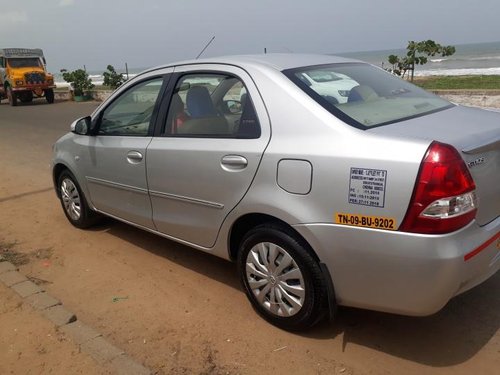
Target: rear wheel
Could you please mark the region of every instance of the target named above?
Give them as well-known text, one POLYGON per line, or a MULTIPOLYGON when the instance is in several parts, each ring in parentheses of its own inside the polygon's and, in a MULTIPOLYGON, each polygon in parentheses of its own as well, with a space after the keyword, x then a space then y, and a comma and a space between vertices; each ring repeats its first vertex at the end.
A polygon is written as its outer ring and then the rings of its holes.
POLYGON ((50 104, 54 103, 54 93, 53 89, 46 89, 45 92, 45 97, 48 103, 50 104))
POLYGON ((96 223, 99 216, 96 212, 90 209, 80 187, 75 178, 67 169, 60 174, 58 181, 58 192, 63 210, 67 218, 75 227, 82 228, 87 228, 96 223))
POLYGON ((310 247, 291 230, 283 226, 271 224, 264 224, 253 229, 246 234, 240 247, 238 262, 240 278, 248 298, 258 313, 271 323, 281 328, 289 330, 300 330, 308 328, 320 321, 326 315, 328 308, 327 286, 318 262, 312 257, 310 247))
POLYGON ((13 106, 17 106, 17 93, 13 92, 10 86, 8 86, 7 89, 7 95, 9 102, 10 105, 13 106))

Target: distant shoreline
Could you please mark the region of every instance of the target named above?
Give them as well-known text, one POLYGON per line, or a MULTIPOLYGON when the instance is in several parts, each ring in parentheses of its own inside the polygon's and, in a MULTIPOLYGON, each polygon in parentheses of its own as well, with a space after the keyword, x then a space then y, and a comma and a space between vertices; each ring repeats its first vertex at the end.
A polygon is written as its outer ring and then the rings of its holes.
MULTIPOLYGON (((496 74, 494 75, 443 75, 415 76, 415 84, 424 81, 441 79, 442 78, 458 80, 463 79, 471 78, 480 79, 480 77, 486 77, 490 80, 498 79, 499 85, 492 89, 488 87, 486 88, 478 87, 462 88, 458 87, 457 90, 465 90, 469 91, 480 90, 484 91, 488 90, 499 91, 500 93, 500 74, 496 74)), ((103 86, 103 78, 96 75, 91 75, 90 77, 94 85, 99 89, 103 86)), ((69 88, 69 83, 62 81, 56 81, 55 84, 58 89, 63 88, 69 88)), ((429 91, 446 90, 453 90, 456 88, 435 88, 425 88, 429 91)), ((130 80, 138 74, 130 74, 130 80)), ((490 91, 489 95, 497 95, 490 91)), ((476 84, 480 86, 482 84, 478 83, 476 84)))

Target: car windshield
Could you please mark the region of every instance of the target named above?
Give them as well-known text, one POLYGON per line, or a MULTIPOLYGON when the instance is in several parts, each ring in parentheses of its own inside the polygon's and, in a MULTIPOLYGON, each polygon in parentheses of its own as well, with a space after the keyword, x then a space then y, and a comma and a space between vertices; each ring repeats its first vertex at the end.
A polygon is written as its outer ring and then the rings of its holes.
POLYGON ((282 72, 311 97, 330 112, 350 125, 363 129, 389 124, 424 115, 452 107, 452 104, 412 84, 371 65, 363 63, 341 63, 328 65, 314 66, 286 70, 282 72), (322 84, 318 86, 307 84, 304 79, 304 74, 316 81, 318 77, 326 77, 322 84), (325 79, 330 76, 338 78, 331 80, 325 79))
POLYGON ((13 68, 34 67, 41 67, 41 62, 39 58, 35 57, 31 58, 9 58, 8 61, 9 66, 13 68))

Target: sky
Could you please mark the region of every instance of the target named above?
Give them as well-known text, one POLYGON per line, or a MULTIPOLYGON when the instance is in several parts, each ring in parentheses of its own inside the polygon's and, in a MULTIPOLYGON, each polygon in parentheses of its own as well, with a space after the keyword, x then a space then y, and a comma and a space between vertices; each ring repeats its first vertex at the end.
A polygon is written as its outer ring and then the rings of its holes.
POLYGON ((0 0, 0 47, 43 48, 50 71, 57 72, 62 68, 73 70, 85 66, 89 70, 104 71, 109 63, 121 71, 126 62, 130 68, 145 68, 196 57, 210 39, 216 37, 202 57, 236 54, 250 54, 267 52, 322 53, 334 53, 405 48, 408 41, 431 39, 446 45, 500 41, 500 0, 494 0, 240 0, 141 0, 0 0))

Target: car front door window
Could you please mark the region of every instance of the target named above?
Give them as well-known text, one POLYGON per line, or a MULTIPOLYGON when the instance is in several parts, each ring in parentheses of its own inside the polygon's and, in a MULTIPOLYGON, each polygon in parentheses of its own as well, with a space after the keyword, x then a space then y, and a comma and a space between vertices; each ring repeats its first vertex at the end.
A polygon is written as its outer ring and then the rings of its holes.
POLYGON ((156 78, 137 85, 128 90, 114 101, 109 107, 105 109, 101 118, 98 134, 101 135, 126 136, 147 136, 149 133, 152 116, 161 87, 163 82, 163 78, 156 78))

